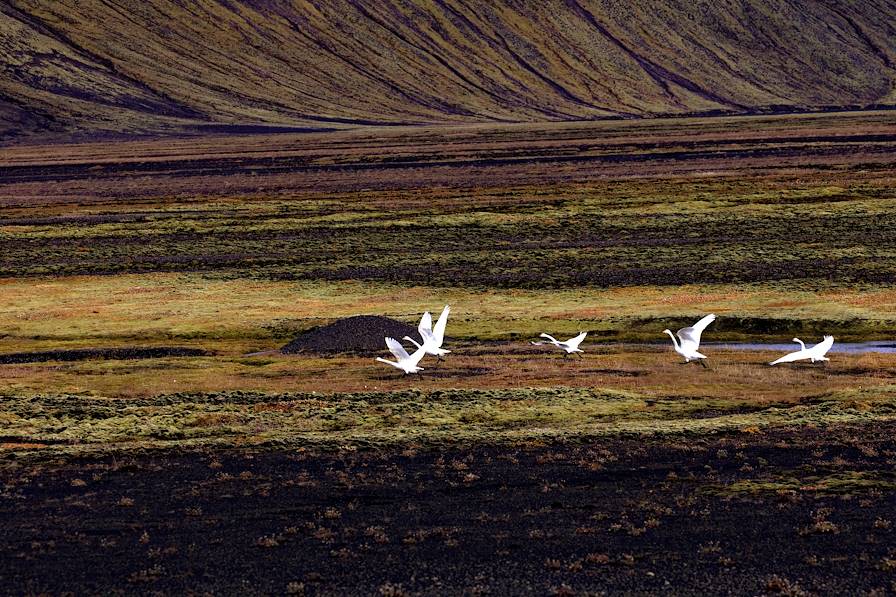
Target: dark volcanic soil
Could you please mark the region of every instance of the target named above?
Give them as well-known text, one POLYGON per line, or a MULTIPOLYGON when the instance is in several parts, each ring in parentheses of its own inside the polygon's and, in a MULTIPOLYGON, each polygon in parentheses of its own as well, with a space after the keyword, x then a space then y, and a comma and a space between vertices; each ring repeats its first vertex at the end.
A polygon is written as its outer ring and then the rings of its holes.
POLYGON ((91 359, 99 359, 122 360, 173 357, 181 357, 204 356, 211 354, 207 351, 200 349, 184 347, 121 347, 119 348, 95 348, 0 354, 0 364, 12 364, 55 361, 75 361, 91 359))
POLYGON ((416 329, 407 324, 390 318, 378 316, 355 316, 338 320, 330 324, 312 329, 302 334, 281 348, 281 352, 289 354, 302 352, 325 353, 372 353, 386 351, 385 338, 392 337, 400 341, 405 336, 410 336, 420 341, 416 329))
POLYGON ((0 546, 0 586, 10 593, 208 592, 234 594, 536 594, 655 592, 756 595, 766 593, 862 594, 873 589, 892 591, 896 561, 893 461, 895 423, 877 427, 742 433, 705 437, 606 439, 584 445, 517 448, 484 447, 436 452, 347 452, 318 455, 303 451, 138 455, 62 464, 27 464, 7 461, 1 470, 0 512, 5 534, 0 546), (765 492, 738 492, 732 484, 751 480, 765 492))

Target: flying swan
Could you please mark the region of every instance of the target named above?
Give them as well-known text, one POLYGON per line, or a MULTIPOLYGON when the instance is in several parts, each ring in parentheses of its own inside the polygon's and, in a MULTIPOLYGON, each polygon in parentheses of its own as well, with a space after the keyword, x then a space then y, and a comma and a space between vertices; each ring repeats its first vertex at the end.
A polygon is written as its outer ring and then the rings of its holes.
POLYGON ((771 362, 770 365, 792 362, 802 360, 810 360, 812 363, 828 361, 829 359, 824 355, 832 348, 834 341, 833 336, 828 335, 823 338, 822 342, 815 345, 810 348, 806 348, 804 343, 797 338, 792 339, 801 345, 802 349, 783 356, 776 360, 771 362))
POLYGON ((690 327, 680 329, 674 334, 668 329, 663 331, 672 338, 675 351, 685 358, 685 363, 689 363, 693 360, 697 360, 701 365, 706 366, 702 359, 708 358, 698 351, 702 333, 707 326, 713 322, 716 318, 716 314, 709 314, 690 327))
POLYGON ((532 342, 530 343, 537 346, 545 344, 551 344, 565 351, 567 355, 575 353, 583 353, 579 346, 586 336, 588 332, 581 332, 579 335, 562 342, 552 336, 545 333, 540 334, 540 337, 546 338, 548 342, 532 342))
POLYGON ((444 340, 444 335, 450 310, 450 306, 446 305, 433 329, 431 316, 428 311, 424 313, 418 326, 418 330, 423 341, 422 345, 407 335, 403 339, 409 341, 415 345, 418 349, 423 348, 426 353, 437 357, 441 361, 443 356, 452 351, 441 348, 444 340))
POLYGON ((407 374, 416 373, 424 369, 418 365, 425 353, 425 349, 422 347, 418 348, 413 354, 409 355, 400 342, 390 337, 386 337, 385 341, 390 351, 397 360, 393 361, 388 360, 378 357, 375 360, 392 366, 403 371, 407 374))

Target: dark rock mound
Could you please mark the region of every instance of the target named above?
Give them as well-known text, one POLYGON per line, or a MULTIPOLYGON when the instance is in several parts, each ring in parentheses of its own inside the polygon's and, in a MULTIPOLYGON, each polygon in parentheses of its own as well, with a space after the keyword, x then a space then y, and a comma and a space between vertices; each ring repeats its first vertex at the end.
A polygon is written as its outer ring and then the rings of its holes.
POLYGON ((12 364, 55 361, 75 361, 91 359, 101 359, 120 360, 174 357, 208 356, 210 352, 200 349, 181 347, 123 347, 121 348, 96 348, 57 350, 36 352, 0 354, 0 364, 12 364))
POLYGON ((312 352, 317 353, 341 353, 345 352, 366 353, 373 353, 387 350, 384 339, 388 336, 399 340, 405 336, 417 337, 417 329, 407 324, 387 317, 375 316, 355 316, 335 321, 330 324, 311 329, 297 337, 280 350, 284 353, 312 352))

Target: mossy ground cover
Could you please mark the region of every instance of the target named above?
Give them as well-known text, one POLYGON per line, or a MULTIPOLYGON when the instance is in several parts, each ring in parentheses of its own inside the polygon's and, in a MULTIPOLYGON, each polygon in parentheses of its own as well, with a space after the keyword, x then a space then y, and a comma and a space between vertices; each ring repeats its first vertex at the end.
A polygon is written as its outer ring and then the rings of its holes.
POLYGON ((891 471, 852 471, 848 472, 833 472, 823 475, 791 473, 783 472, 767 478, 747 479, 724 486, 720 491, 730 494, 756 494, 764 492, 776 493, 785 492, 812 491, 819 494, 838 495, 847 495, 870 491, 896 491, 896 479, 891 471))
POLYGON ((536 441, 588 442, 615 436, 703 434, 737 430, 759 433, 765 428, 886 422, 896 419, 896 387, 883 385, 869 390, 839 390, 790 401, 759 400, 749 396, 658 396, 654 393, 583 388, 402 390, 389 392, 260 394, 248 392, 158 395, 148 398, 112 398, 78 395, 9 395, 1 398, 0 432, 3 453, 44 457, 151 448, 256 447, 330 447, 381 448, 414 445, 430 447, 484 443, 515 444, 536 441))
POLYGON ((767 182, 671 180, 658 184, 618 182, 591 185, 433 193, 401 192, 369 197, 344 196, 288 199, 248 198, 229 204, 213 199, 198 201, 187 210, 179 203, 124 205, 107 214, 85 207, 66 217, 43 219, 34 217, 0 219, 0 274, 6 277, 172 271, 206 271, 239 278, 384 281, 412 285, 523 289, 800 281, 809 291, 828 283, 892 283, 896 278, 891 242, 896 218, 889 207, 896 195, 892 179, 887 174, 867 179, 862 180, 788 181, 787 188, 767 182))

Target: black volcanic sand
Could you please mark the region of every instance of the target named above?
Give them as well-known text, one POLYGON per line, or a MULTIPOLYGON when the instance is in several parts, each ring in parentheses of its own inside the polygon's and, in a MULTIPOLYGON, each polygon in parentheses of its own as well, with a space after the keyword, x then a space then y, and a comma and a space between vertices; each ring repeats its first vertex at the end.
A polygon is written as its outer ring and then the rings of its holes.
POLYGON ((0 364, 15 364, 54 361, 75 361, 93 359, 122 360, 173 357, 184 357, 207 356, 213 353, 200 349, 184 347, 121 347, 119 348, 92 348, 0 354, 0 364))
POLYGON ((281 348, 281 352, 289 354, 302 352, 325 353, 371 353, 386 350, 385 337, 392 337, 400 341, 406 335, 421 341, 415 328, 407 324, 390 318, 378 316, 355 316, 338 320, 330 324, 314 328, 300 335, 281 348))
POLYGON ((0 546, 0 586, 9 594, 84 593, 355 594, 403 595, 656 593, 757 595, 766 593, 842 595, 892 591, 896 564, 896 495, 892 474, 896 422, 881 425, 674 437, 663 440, 640 437, 598 440, 588 444, 533 447, 486 447, 429 451, 311 453, 303 451, 140 454, 64 463, 6 462, 0 469, 0 512, 4 536, 0 546), (731 484, 750 480, 791 479, 790 485, 753 493, 732 491, 731 484), (847 483, 826 492, 816 478, 877 479, 876 483, 847 483))

